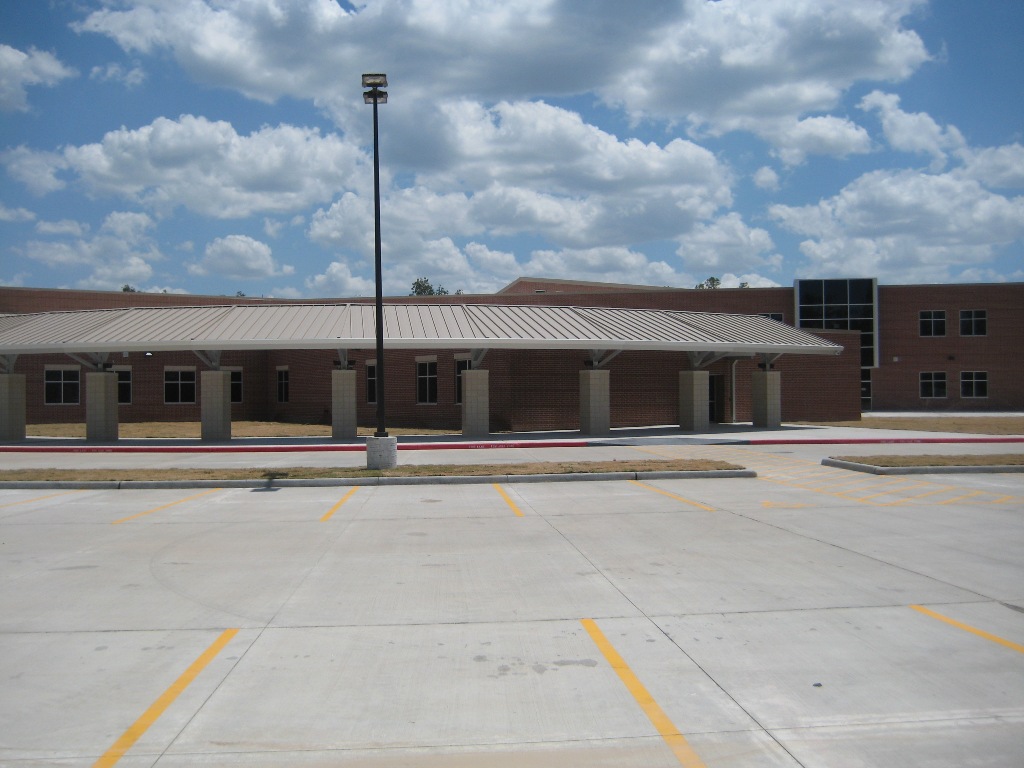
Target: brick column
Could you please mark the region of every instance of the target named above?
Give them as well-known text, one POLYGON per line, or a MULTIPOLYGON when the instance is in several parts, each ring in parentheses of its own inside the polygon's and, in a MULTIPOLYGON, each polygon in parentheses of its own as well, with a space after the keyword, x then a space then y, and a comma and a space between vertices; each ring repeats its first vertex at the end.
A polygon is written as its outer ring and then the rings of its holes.
POLYGON ((26 437, 26 413, 25 376, 21 374, 0 374, 0 442, 15 442, 24 441, 26 437))
POLYGON ((201 372, 201 436, 203 441, 229 441, 231 437, 230 371, 210 370, 201 372))
POLYGON ((682 430, 698 432, 707 432, 710 426, 709 411, 709 373, 705 370, 679 371, 679 425, 682 430))
POLYGON ((608 369, 584 369, 579 372, 580 400, 580 430, 582 434, 597 436, 610 434, 610 378, 608 369))
POLYGON ((468 369, 461 372, 462 388, 462 435, 468 437, 481 437, 489 435, 489 371, 482 369, 468 369))
POLYGON ((356 376, 356 371, 347 369, 332 370, 332 439, 337 440, 349 440, 357 437, 356 376))
POLYGON ((776 371, 755 371, 752 375, 752 400, 753 426, 757 427, 774 428, 781 426, 781 373, 776 371))
POLYGON ((86 372, 86 442, 116 442, 119 436, 119 427, 117 393, 117 374, 113 372, 86 372))

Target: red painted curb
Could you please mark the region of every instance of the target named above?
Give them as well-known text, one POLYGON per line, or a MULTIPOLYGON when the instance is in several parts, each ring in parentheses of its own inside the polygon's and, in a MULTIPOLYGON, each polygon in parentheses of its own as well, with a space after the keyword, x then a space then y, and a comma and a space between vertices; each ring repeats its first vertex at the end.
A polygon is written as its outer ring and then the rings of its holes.
POLYGON ((950 444, 977 443, 985 444, 998 443, 1024 443, 1024 437, 994 437, 990 438, 866 438, 844 439, 812 439, 808 438, 786 439, 743 440, 741 444, 754 445, 782 445, 793 444, 816 445, 869 444, 950 444))
MULTIPOLYGON (((287 453, 310 452, 365 452, 365 443, 354 444, 264 445, 247 446, 243 445, 144 446, 140 445, 120 446, 0 446, 0 453, 169 453, 287 453)), ((716 445, 750 445, 755 446, 786 445, 909 444, 1007 444, 1024 443, 1024 437, 971 437, 967 438, 872 438, 824 439, 804 438, 782 439, 726 440, 707 444, 716 445)), ((399 443, 397 449, 403 451, 426 450, 473 450, 511 448, 515 449, 530 448, 585 447, 597 445, 609 446, 617 444, 580 439, 570 440, 488 442, 473 442, 399 443)))

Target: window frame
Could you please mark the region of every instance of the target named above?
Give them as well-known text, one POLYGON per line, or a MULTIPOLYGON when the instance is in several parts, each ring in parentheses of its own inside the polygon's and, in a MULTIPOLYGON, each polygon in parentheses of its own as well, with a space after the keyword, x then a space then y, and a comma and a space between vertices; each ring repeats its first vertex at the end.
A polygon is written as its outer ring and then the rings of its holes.
POLYGON ((70 365, 46 365, 44 369, 43 384, 43 400, 45 406, 81 405, 81 387, 82 379, 80 366, 70 365), (59 399, 51 399, 50 393, 55 386, 60 394, 59 399), (59 380, 51 380, 51 374, 60 374, 59 380), (68 397, 73 392, 74 399, 68 397))
POLYGON ((113 366, 112 370, 117 376, 117 405, 129 405, 133 404, 134 387, 132 366, 113 366), (126 397, 121 396, 126 392, 126 397))
POLYGON ((165 366, 163 381, 165 405, 194 405, 198 403, 198 378, 195 366, 165 366), (177 387, 178 399, 168 399, 169 387, 177 387), (191 389, 192 400, 184 399, 182 390, 187 391, 190 385, 191 389), (190 373, 191 381, 181 375, 190 373), (176 381, 171 381, 171 374, 176 374, 176 381))
POLYGON ((366 402, 369 404, 377 404, 377 360, 365 360, 365 374, 366 402))
POLYGON ((919 399, 948 399, 948 378, 946 372, 942 371, 927 371, 919 373, 919 399), (926 394, 926 386, 929 393, 931 394, 926 394), (938 391, 941 386, 941 393, 938 391))
POLYGON ((946 337, 946 310, 919 310, 919 336, 923 338, 932 337, 946 337), (930 332, 924 332, 927 326, 930 332), (929 318, 924 316, 929 314, 929 318))
POLYGON ((988 371, 960 371, 960 397, 963 399, 988 399, 988 371))
POLYGON ((960 310, 959 314, 960 318, 960 336, 967 337, 987 336, 987 310, 983 309, 971 309, 969 310, 960 310), (969 329, 965 334, 965 327, 969 329))
POLYGON ((290 403, 290 370, 288 366, 278 366, 276 369, 276 402, 280 404, 285 404, 290 403))
POLYGON ((436 355, 428 357, 418 357, 415 362, 416 380, 416 405, 436 405, 438 401, 438 384, 436 355))
POLYGON ((244 403, 244 375, 242 367, 234 366, 230 367, 222 367, 221 370, 229 372, 230 376, 229 381, 229 401, 231 405, 241 404, 244 403), (235 396, 236 390, 236 386, 238 395, 237 400, 235 396))
POLYGON ((454 379, 454 404, 461 405, 463 401, 462 373, 467 370, 472 370, 472 358, 468 355, 456 355, 454 362, 454 370, 455 374, 454 379))

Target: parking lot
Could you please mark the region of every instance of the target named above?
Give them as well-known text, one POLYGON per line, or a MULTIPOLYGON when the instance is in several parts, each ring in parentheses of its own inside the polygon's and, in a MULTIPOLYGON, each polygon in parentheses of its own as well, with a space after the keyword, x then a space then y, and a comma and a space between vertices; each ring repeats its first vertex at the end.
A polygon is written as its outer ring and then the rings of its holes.
POLYGON ((821 455, 857 452, 836 447, 651 444, 615 448, 616 456, 720 458, 758 470, 758 478, 268 489, 0 490, 0 763, 7 765, 330 765, 505 768, 509 766, 1010 766, 1024 754, 1024 474, 873 476, 820 466, 821 455))

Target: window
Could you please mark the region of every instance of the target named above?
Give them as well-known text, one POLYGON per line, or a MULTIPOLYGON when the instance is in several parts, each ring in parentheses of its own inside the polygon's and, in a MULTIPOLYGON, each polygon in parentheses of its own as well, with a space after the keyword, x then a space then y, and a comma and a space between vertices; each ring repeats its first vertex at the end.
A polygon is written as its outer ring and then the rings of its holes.
POLYGON ((196 402, 196 374, 195 369, 165 369, 164 376, 165 404, 183 404, 196 402))
POLYGON ((922 310, 919 314, 920 336, 925 337, 940 337, 946 335, 946 314, 944 310, 922 310))
POLYGON ((462 378, 462 372, 471 369, 472 364, 470 359, 455 359, 455 403, 460 405, 463 401, 462 378))
POLYGON ((132 404, 132 372, 130 368, 126 369, 116 369, 117 379, 117 400, 118 404, 132 404))
POLYGON ((416 365, 417 379, 417 404, 433 404, 437 403, 437 366, 436 359, 432 361, 417 361, 416 365))
POLYGON ((288 403, 290 399, 290 391, 289 370, 286 368, 279 368, 277 371, 277 402, 282 403, 288 403))
POLYGON ((784 322, 784 313, 770 312, 768 313, 761 313, 761 316, 780 322, 784 322))
POLYGON ((966 371, 960 373, 960 386, 962 398, 987 398, 988 394, 987 389, 988 384, 987 377, 987 372, 979 371, 966 371))
POLYGON ((230 372, 230 402, 234 404, 243 402, 243 375, 241 369, 232 369, 230 372))
POLYGON ((78 368, 47 368, 44 373, 44 400, 45 404, 62 405, 72 405, 80 403, 80 373, 78 368))
POLYGON ((983 336, 987 335, 987 310, 960 310, 960 336, 983 336))
POLYGON ((876 285, 874 279, 796 280, 796 321, 799 327, 809 329, 840 330, 851 330, 861 332, 861 367, 866 368, 878 367, 878 336, 876 324, 876 285))
POLYGON ((946 372, 922 372, 920 375, 920 397, 925 399, 946 398, 946 372))
POLYGON ((377 367, 376 362, 366 361, 366 397, 367 403, 377 403, 377 367))

